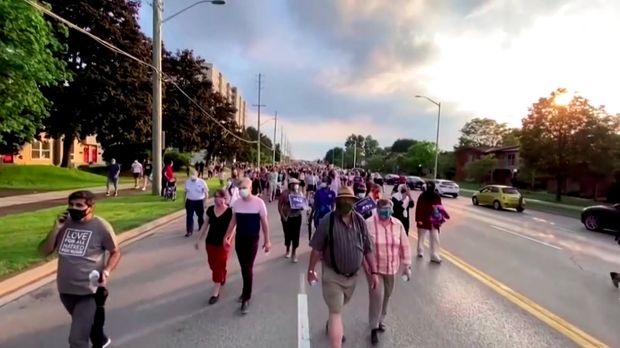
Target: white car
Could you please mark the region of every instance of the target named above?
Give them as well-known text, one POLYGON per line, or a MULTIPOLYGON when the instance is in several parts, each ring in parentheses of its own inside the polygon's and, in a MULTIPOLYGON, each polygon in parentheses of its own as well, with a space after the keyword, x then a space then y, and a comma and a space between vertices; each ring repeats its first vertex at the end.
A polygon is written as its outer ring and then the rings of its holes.
POLYGON ((460 191, 460 187, 455 182, 448 180, 434 180, 436 188, 436 191, 439 195, 444 196, 451 196, 455 198, 459 196, 460 191))

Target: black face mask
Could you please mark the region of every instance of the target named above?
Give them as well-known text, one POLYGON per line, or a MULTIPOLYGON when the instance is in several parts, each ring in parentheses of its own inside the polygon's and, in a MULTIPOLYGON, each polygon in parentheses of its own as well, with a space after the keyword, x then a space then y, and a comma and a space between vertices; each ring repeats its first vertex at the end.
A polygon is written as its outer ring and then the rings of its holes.
POLYGON ((80 221, 85 217, 86 217, 88 209, 81 210, 72 208, 68 209, 68 211, 70 216, 73 221, 80 221))

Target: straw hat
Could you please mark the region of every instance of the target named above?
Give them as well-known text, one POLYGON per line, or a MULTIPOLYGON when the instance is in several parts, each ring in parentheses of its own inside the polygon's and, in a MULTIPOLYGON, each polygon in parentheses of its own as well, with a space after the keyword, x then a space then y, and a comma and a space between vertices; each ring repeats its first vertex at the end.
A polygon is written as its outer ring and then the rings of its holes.
POLYGON ((341 186, 337 194, 337 199, 342 198, 346 198, 357 199, 357 198, 354 194, 352 189, 350 187, 346 186, 341 186))

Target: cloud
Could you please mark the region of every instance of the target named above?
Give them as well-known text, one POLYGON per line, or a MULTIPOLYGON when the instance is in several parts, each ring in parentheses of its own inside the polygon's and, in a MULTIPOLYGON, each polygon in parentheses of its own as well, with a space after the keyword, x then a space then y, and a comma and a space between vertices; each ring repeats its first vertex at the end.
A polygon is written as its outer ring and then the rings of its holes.
MULTIPOLYGON (((442 101, 441 148, 448 149, 457 142, 459 129, 471 117, 489 117, 518 126, 532 103, 561 85, 577 91, 599 104, 607 103, 611 110, 620 111, 620 101, 615 96, 620 73, 616 66, 620 56, 615 40, 620 34, 620 26, 615 19, 620 13, 620 4, 615 0, 388 0, 230 0, 226 6, 200 5, 166 23, 163 35, 167 49, 191 48, 217 66, 234 85, 238 86, 248 103, 248 125, 256 125, 256 109, 249 106, 257 103, 257 73, 264 73, 262 100, 265 114, 279 113, 296 157, 314 159, 322 156, 332 146, 342 145, 346 136, 352 133, 370 134, 387 147, 399 136, 435 141, 437 115, 435 106, 413 96, 423 94, 442 101)), ((167 15, 192 4, 194 0, 167 1, 167 15)), ((150 7, 142 8, 142 27, 150 31, 150 7)))

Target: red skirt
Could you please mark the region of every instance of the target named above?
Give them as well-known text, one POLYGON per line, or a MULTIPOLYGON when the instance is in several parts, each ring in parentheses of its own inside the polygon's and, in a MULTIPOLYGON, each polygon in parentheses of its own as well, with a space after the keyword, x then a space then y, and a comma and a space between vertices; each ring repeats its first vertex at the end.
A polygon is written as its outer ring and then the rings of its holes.
POLYGON ((214 245, 207 244, 206 249, 208 261, 209 266, 212 271, 212 279, 215 283, 219 283, 224 284, 226 279, 227 271, 227 262, 229 251, 229 247, 214 245))

